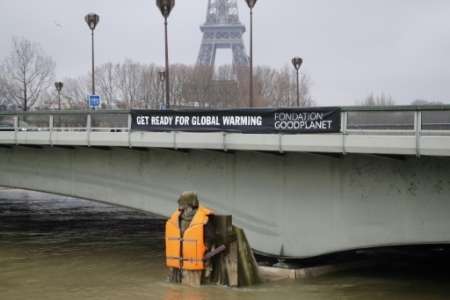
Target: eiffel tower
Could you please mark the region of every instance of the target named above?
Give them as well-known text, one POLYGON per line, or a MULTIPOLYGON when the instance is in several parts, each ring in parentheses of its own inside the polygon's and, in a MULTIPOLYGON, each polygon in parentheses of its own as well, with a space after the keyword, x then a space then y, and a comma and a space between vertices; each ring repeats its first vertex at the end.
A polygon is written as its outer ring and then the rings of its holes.
POLYGON ((208 0, 208 4, 206 20, 205 24, 200 27, 203 37, 197 61, 197 65, 203 65, 214 66, 216 57, 217 49, 230 49, 233 55, 232 64, 235 71, 237 66, 245 66, 249 65, 249 58, 246 54, 242 36, 246 29, 244 25, 240 22, 239 17, 238 8, 236 0, 208 0))

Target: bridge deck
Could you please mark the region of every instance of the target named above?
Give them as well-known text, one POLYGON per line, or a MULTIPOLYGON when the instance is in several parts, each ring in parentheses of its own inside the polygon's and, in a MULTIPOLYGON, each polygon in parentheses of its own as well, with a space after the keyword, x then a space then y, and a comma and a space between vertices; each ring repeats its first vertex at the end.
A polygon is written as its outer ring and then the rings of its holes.
POLYGON ((336 153, 344 154, 351 153, 397 155, 450 156, 450 107, 427 108, 408 107, 398 108, 371 110, 360 108, 344 108, 342 114, 342 127, 340 133, 330 134, 298 134, 294 135, 272 134, 250 134, 215 132, 211 133, 189 132, 139 132, 131 130, 131 114, 127 111, 73 112, 7 113, 0 114, 0 145, 16 145, 110 147, 132 147, 183 149, 203 149, 229 151, 237 150, 244 151, 336 153))

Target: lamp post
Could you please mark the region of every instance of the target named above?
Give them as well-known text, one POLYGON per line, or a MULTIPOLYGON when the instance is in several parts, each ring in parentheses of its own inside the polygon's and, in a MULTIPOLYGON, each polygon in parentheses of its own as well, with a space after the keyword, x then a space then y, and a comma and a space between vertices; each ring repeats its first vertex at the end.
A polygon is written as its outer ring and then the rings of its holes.
POLYGON ((164 88, 164 83, 166 79, 166 75, 164 70, 161 70, 158 72, 160 84, 161 90, 163 92, 161 96, 160 103, 160 108, 162 108, 164 104, 163 100, 164 88))
POLYGON ((170 94, 170 86, 169 65, 168 42, 168 24, 167 20, 171 12, 175 5, 175 0, 156 0, 156 4, 160 10, 164 18, 165 36, 165 80, 166 86, 165 91, 166 109, 170 109, 170 102, 169 98, 170 94))
POLYGON ((299 57, 295 57, 292 59, 292 63, 295 69, 296 69, 297 77, 297 107, 300 107, 300 84, 299 71, 303 63, 303 59, 299 57))
POLYGON ((58 109, 60 112, 61 108, 61 93, 63 86, 63 82, 55 82, 55 87, 58 93, 58 109))
POLYGON ((91 37, 92 43, 91 41, 92 47, 92 95, 95 95, 95 66, 94 45, 94 31, 100 20, 100 18, 97 14, 93 13, 91 13, 85 16, 85 20, 87 24, 91 30, 91 37))
POLYGON ((256 4, 257 0, 245 0, 248 5, 250 9, 250 85, 249 90, 250 88, 249 105, 251 107, 253 107, 254 98, 253 91, 253 9, 256 4))

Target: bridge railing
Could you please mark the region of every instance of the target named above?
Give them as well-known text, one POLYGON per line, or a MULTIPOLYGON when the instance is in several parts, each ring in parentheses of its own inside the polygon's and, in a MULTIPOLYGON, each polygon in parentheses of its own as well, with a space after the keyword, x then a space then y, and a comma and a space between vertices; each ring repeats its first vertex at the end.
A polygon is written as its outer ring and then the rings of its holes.
POLYGON ((361 153, 399 155, 415 155, 419 157, 423 155, 442 156, 450 157, 450 106, 402 107, 345 107, 341 109, 341 133, 301 135, 280 134, 251 134, 247 135, 230 133, 193 134, 184 132, 133 133, 131 129, 132 119, 130 111, 62 111, 0 113, 0 145, 33 145, 107 147, 190 149, 199 149, 259 151, 333 153, 361 153))
MULTIPOLYGON (((389 134, 397 133, 404 135, 443 133, 450 133, 450 106, 407 106, 403 107, 394 106, 390 107, 342 107, 342 133, 351 134, 372 134, 378 132, 389 134)), ((106 111, 85 111, 19 112, 0 112, 0 131, 50 131, 61 132, 65 131, 84 132, 131 132, 131 116, 129 111, 122 110, 106 111)))
POLYGON ((343 113, 342 117, 343 121, 343 132, 350 133, 369 133, 382 132, 386 134, 392 133, 405 135, 419 133, 427 134, 441 132, 446 133, 450 133, 450 106, 407 106, 403 107, 395 106, 390 107, 371 108, 365 107, 349 107, 343 108, 343 113))
POLYGON ((450 111, 426 111, 421 113, 422 117, 422 129, 425 130, 450 130, 450 111))
POLYGON ((16 127, 16 115, 0 115, 0 131, 13 131, 16 127))
POLYGON ((65 111, 63 112, 27 112, 5 113, 0 113, 0 131, 49 131, 62 132, 66 131, 79 132, 84 132, 88 131, 93 132, 128 132, 130 127, 130 113, 127 111, 99 111, 95 112, 77 111, 65 111))

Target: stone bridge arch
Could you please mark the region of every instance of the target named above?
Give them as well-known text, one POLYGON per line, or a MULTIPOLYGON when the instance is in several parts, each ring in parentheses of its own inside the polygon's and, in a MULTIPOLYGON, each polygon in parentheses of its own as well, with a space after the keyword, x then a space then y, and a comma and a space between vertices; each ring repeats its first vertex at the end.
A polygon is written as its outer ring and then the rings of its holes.
POLYGON ((202 203, 222 214, 232 214, 236 224, 244 228, 253 247, 260 252, 277 255, 283 246, 285 255, 296 257, 308 257, 335 252, 370 247, 431 243, 446 243, 450 241, 450 162, 449 158, 413 157, 390 158, 362 155, 332 156, 303 153, 288 153, 283 155, 257 152, 230 152, 197 150, 179 151, 160 149, 99 148, 77 147, 32 147, 12 146, 8 148, 0 148, 0 186, 14 187, 88 199, 136 209, 167 216, 176 208, 176 200, 181 192, 192 189, 199 193, 202 203))

